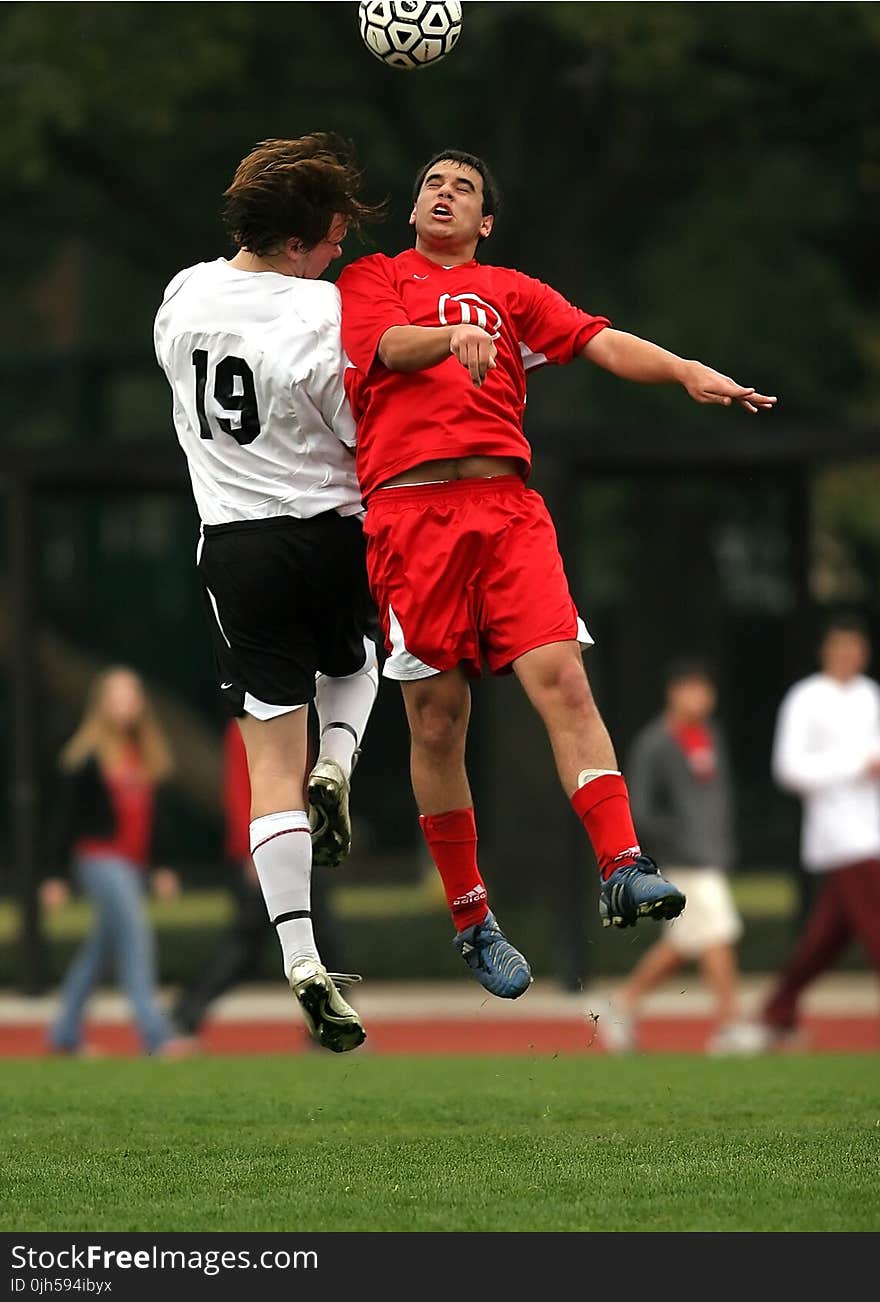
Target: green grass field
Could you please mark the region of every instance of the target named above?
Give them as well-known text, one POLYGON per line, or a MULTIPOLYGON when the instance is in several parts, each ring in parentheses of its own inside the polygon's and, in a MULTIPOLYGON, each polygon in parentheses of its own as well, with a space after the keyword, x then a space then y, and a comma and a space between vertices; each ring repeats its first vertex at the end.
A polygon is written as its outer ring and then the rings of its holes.
POLYGON ((880 1229, 880 1066, 876 1057, 793 1056, 735 1062, 678 1057, 610 1058, 332 1058, 315 1054, 285 1058, 220 1058, 174 1062, 136 1060, 4 1062, 0 1086, 4 1158, 0 1168, 0 1229, 17 1231, 480 1230, 823 1231, 880 1229))

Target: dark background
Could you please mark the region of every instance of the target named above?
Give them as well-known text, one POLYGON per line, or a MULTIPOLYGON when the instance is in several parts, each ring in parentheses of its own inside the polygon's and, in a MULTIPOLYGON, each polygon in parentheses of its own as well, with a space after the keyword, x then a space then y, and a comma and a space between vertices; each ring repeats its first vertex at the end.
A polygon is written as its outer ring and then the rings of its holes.
MULTIPOLYGON (((440 66, 409 73, 385 69, 360 44, 356 4, 6 4, 0 14, 0 167, 3 176, 0 471, 56 472, 33 499, 34 656, 40 683, 36 742, 45 801, 57 749, 76 722, 89 675, 109 661, 129 662, 145 674, 176 740, 179 858, 192 882, 219 880, 219 715, 193 562, 197 523, 170 420, 169 389, 152 356, 151 324, 165 284, 181 266, 228 253, 217 211, 237 160, 263 137, 333 129, 353 140, 373 198, 389 198, 388 221, 346 244, 346 258, 407 245, 411 178, 427 156, 448 144, 484 155, 496 173, 505 201, 485 258, 519 267, 617 324, 781 397, 772 417, 695 407, 680 391, 626 385, 583 364, 541 373, 531 385, 527 429, 535 450, 535 482, 551 503, 578 602, 597 643, 587 665, 621 754, 658 705, 664 662, 684 652, 706 655, 716 664, 738 782, 743 870, 795 867, 797 811, 769 782, 769 750, 776 707, 788 683, 811 668, 821 615, 841 607, 861 609, 880 633, 880 460, 875 459, 880 369, 880 255, 876 236, 880 179, 880 14, 874 4, 466 3, 461 43, 440 66), (128 484, 124 493, 97 486, 109 468, 128 484)), ((503 898, 547 903, 546 874, 565 873, 581 852, 539 728, 509 681, 478 688, 471 751, 486 866, 503 898)), ((395 687, 385 686, 357 777, 358 851, 343 880, 416 880, 422 868, 407 772, 405 726, 395 687)), ((10 737, 8 566, 0 580, 0 725, 10 737)), ((13 862, 10 802, 0 812, 0 865, 13 862)))

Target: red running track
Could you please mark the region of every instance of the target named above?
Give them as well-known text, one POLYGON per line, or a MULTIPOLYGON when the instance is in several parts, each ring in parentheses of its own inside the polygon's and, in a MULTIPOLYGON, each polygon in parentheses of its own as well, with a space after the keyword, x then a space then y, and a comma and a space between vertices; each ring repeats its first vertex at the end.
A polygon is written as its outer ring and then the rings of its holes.
MULTIPOLYGON (((410 1021, 371 1019, 367 1024, 369 1049, 378 1054, 449 1055, 488 1054, 576 1054, 605 1052, 592 1023, 573 1019, 499 1020, 431 1019, 410 1021)), ((292 1021, 216 1022, 207 1026, 200 1041, 203 1051, 209 1054, 282 1054, 303 1052, 310 1046, 304 1029, 292 1021)), ((823 1052, 880 1052, 880 1019, 868 1016, 818 1016, 805 1019, 806 1049, 823 1052)), ((640 1023, 640 1047, 649 1052, 703 1052, 714 1025, 708 1018, 651 1018, 640 1023)), ((39 1057, 46 1054, 45 1027, 37 1024, 0 1025, 0 1057, 39 1057)), ((106 1055, 131 1056, 139 1053, 138 1040, 127 1025, 103 1024, 90 1027, 87 1038, 88 1047, 106 1055)))

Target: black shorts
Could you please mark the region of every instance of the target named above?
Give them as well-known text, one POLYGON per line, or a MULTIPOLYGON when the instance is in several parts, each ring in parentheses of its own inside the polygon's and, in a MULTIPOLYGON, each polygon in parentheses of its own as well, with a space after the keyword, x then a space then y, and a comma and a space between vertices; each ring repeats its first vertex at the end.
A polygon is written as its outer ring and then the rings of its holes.
POLYGON ((197 563, 209 614, 218 684, 229 712, 236 717, 246 713, 267 719, 287 707, 306 705, 314 699, 316 671, 339 678, 356 672, 365 665, 364 637, 374 634, 375 612, 367 584, 363 530, 357 516, 343 517, 332 511, 307 519, 280 517, 203 527, 197 563))

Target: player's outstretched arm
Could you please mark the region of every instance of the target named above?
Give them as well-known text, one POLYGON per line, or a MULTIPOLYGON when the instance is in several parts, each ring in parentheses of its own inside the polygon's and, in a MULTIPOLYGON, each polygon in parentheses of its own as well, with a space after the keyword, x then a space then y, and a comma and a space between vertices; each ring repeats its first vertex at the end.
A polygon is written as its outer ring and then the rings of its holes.
POLYGON ((475 386, 480 387, 488 370, 495 366, 496 347, 490 335, 480 327, 468 325, 429 327, 399 325, 390 327, 381 337, 378 349, 379 359, 388 369, 405 372, 428 369, 453 356, 468 369, 475 386))
POLYGON ((730 406, 734 401, 753 414, 761 410, 771 410, 776 403, 776 397, 759 394, 754 388, 740 385, 730 378, 697 361, 684 359, 650 342, 624 332, 606 328, 592 338, 582 351, 581 356, 622 378, 643 383, 680 383, 696 403, 730 406))

